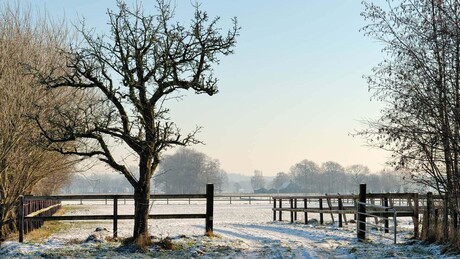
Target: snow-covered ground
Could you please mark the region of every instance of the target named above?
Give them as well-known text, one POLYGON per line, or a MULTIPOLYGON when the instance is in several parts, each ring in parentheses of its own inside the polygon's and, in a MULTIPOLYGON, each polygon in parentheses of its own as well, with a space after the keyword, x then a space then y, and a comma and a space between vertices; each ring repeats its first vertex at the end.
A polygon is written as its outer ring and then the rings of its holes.
MULTIPOLYGON (((91 257, 136 258, 151 257, 174 258, 200 257, 215 258, 406 258, 446 258, 455 256, 440 256, 440 246, 421 244, 410 239, 413 227, 408 219, 399 223, 398 242, 395 246, 391 240, 370 235, 368 242, 358 242, 356 238, 356 225, 351 223, 339 229, 336 224, 319 225, 315 223, 303 225, 303 216, 299 212, 298 223, 292 224, 287 221, 273 222, 272 205, 266 202, 240 203, 217 202, 214 206, 214 232, 217 237, 204 237, 204 219, 168 220, 150 220, 150 233, 158 239, 170 237, 178 249, 170 251, 162 250, 153 245, 147 253, 133 253, 129 251, 118 242, 85 242, 97 227, 107 228, 106 235, 111 237, 112 221, 64 222, 69 225, 65 230, 54 234, 46 240, 37 243, 27 242, 21 244, 15 241, 6 241, 0 247, 0 257, 24 257, 28 258, 41 257, 91 257)), ((173 203, 158 202, 153 204, 151 213, 157 214, 176 213, 203 213, 205 204, 192 201, 192 205, 187 202, 173 203)), ((82 204, 67 204, 67 215, 104 214, 112 214, 112 205, 100 201, 82 204)), ((130 237, 133 226, 133 220, 123 220, 118 223, 118 232, 120 237, 130 237)), ((119 214, 131 214, 133 210, 132 204, 125 205, 121 200, 119 207, 119 214)), ((309 214, 309 218, 318 218, 318 214, 309 214)), ((282 219, 289 220, 289 214, 285 213, 282 219)))

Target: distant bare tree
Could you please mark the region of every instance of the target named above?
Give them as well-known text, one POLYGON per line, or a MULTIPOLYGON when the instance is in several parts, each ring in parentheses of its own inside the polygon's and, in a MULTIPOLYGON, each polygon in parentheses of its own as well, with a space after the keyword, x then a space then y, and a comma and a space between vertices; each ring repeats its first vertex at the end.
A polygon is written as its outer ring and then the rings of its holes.
POLYGON ((319 175, 320 169, 318 165, 312 161, 306 159, 294 165, 290 169, 290 174, 295 183, 301 186, 302 190, 307 193, 313 193, 318 192, 320 188, 319 188, 317 180, 319 175))
POLYGON ((253 190, 257 190, 265 187, 265 179, 263 176, 263 175, 262 171, 256 170, 255 169, 254 174, 251 178, 251 185, 253 189, 253 190))
POLYGON ((215 188, 217 192, 222 192, 223 186, 227 184, 228 180, 225 172, 220 167, 219 161, 215 159, 212 159, 205 154, 192 149, 181 148, 173 154, 163 156, 158 172, 155 174, 154 181, 165 193, 183 194, 190 193, 204 193, 206 190, 206 184, 211 183, 215 184, 215 188))
POLYGON ((351 182, 354 186, 355 187, 351 188, 356 190, 359 188, 359 184, 364 183, 366 183, 364 181, 369 174, 370 172, 369 168, 366 166, 358 164, 354 165, 353 165, 346 168, 346 172, 349 176, 351 180, 351 182))
POLYGON ((322 180, 322 184, 324 187, 326 192, 332 192, 330 193, 348 191, 348 178, 346 177, 345 170, 342 165, 332 161, 329 161, 322 164, 320 169, 321 173, 320 177, 322 180))
POLYGON ((135 219, 133 233, 134 242, 148 237, 148 218, 151 186, 150 181, 161 160, 161 153, 168 148, 179 145, 184 146, 199 143, 195 136, 199 129, 183 136, 169 117, 168 100, 176 98, 185 91, 189 90, 199 94, 213 95, 217 93, 217 79, 213 76, 212 67, 219 62, 218 56, 231 54, 239 29, 234 19, 233 28, 223 35, 217 26, 218 18, 209 20, 209 15, 196 7, 195 15, 188 28, 172 21, 174 10, 167 1, 157 0, 157 15, 145 15, 140 3, 130 9, 124 2, 118 1, 118 12, 108 11, 110 34, 106 36, 95 36, 84 27, 80 30, 83 40, 81 44, 70 49, 62 51, 62 58, 66 61, 67 70, 63 71, 58 68, 35 74, 40 82, 49 89, 76 89, 84 96, 71 112, 66 112, 56 107, 51 117, 37 116, 36 121, 41 127, 44 141, 48 143, 49 148, 62 154, 96 158, 122 173, 134 188, 135 204, 135 219), (130 151, 138 162, 139 172, 138 178, 129 169, 124 161, 114 156, 114 148, 121 145, 130 151), (76 143, 76 147, 69 149, 65 145, 69 143, 76 143))

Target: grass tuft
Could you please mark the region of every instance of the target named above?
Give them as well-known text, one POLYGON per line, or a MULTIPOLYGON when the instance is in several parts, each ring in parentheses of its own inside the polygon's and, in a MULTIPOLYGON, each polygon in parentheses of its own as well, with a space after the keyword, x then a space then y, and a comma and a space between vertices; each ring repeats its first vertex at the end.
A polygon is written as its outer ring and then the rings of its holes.
POLYGON ((176 246, 172 241, 173 240, 169 237, 166 237, 159 240, 159 241, 154 244, 158 245, 161 248, 165 250, 176 250, 177 247, 176 246))
POLYGON ((205 237, 206 236, 210 238, 221 238, 220 236, 216 234, 212 231, 208 231, 205 233, 205 237))
MULTIPOLYGON (((41 227, 30 232, 25 235, 25 240, 29 242, 42 242, 49 238, 54 233, 68 229, 71 227, 67 224, 63 222, 59 221, 45 221, 43 225, 41 227)), ((66 212, 66 208, 60 208, 54 215, 58 216, 62 215, 66 212)))

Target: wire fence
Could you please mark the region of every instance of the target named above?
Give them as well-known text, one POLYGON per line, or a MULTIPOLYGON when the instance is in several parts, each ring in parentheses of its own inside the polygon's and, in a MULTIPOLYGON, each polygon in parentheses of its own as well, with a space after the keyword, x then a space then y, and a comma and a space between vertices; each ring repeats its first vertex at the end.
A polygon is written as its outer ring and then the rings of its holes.
POLYGON ((396 244, 397 242, 397 213, 396 209, 391 207, 367 203, 357 201, 358 205, 361 205, 365 207, 364 212, 358 210, 357 212, 358 218, 356 226, 357 226, 357 233, 362 232, 383 238, 391 240, 396 244), (391 221, 393 222, 392 227, 393 232, 393 236, 384 235, 390 232, 389 222, 391 221), (373 217, 376 223, 369 222, 365 219, 373 217), (360 215, 364 216, 364 221, 360 220, 359 214, 360 215), (360 223, 365 224, 364 228, 360 227, 360 223), (371 232, 372 228, 378 230, 378 232, 372 231, 371 232), (391 215, 392 220, 388 219, 391 215), (371 228, 366 227, 371 225, 371 228), (367 210, 370 208, 372 210, 367 210))

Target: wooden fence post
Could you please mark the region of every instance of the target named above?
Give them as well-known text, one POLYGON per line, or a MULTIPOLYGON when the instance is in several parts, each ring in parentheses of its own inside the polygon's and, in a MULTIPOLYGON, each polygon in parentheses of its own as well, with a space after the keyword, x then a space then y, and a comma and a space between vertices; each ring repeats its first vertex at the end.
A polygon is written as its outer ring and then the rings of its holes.
POLYGON ((430 221, 432 216, 431 216, 433 208, 433 201, 432 192, 428 192, 427 195, 427 199, 426 208, 423 221, 425 222, 425 228, 423 231, 425 234, 423 238, 428 238, 430 235, 430 221))
MULTIPOLYGON (((273 197, 273 208, 276 209, 276 198, 273 197)), ((276 221, 276 210, 273 210, 273 221, 276 221)))
MULTIPOLYGON (((341 198, 338 198, 338 208, 339 210, 343 210, 343 203, 341 198)), ((342 217, 342 213, 339 212, 338 218, 339 222, 339 227, 343 227, 342 217)))
MULTIPOLYGON (((307 211, 304 211, 305 224, 308 224, 308 215, 307 211)), ((304 199, 304 209, 307 209, 307 199, 304 199)))
POLYGON ((117 223, 118 217, 118 197, 116 194, 113 199, 113 238, 117 238, 117 223))
MULTIPOLYGON (((327 194, 325 194, 327 203, 328 206, 330 211, 332 211, 333 207, 332 209, 332 206, 331 198, 329 198, 328 199, 327 194)), ((332 219, 332 223, 335 224, 335 222, 334 217, 332 212, 330 212, 331 217, 332 219)))
MULTIPOLYGON (((384 219, 384 231, 385 233, 389 233, 389 225, 388 214, 385 214, 384 219)), ((388 197, 384 197, 383 205, 386 207, 388 207, 388 197)), ((388 212, 388 208, 386 208, 385 211, 388 212)))
POLYGON ((360 184, 359 194, 358 213, 357 231, 357 235, 358 241, 363 241, 365 240, 366 232, 366 217, 365 212, 366 214, 366 208, 364 204, 362 204, 366 202, 366 184, 360 184))
POLYGON ((19 238, 19 242, 22 243, 24 238, 24 196, 20 194, 19 199, 18 216, 19 238))
POLYGON ((414 196, 414 215, 413 219, 414 227, 414 238, 417 239, 419 238, 419 200, 418 193, 415 193, 414 196))
MULTIPOLYGON (((294 199, 294 208, 297 209, 297 199, 294 199)), ((294 214, 294 221, 297 221, 297 211, 295 211, 294 214)))
POLYGON ((449 239, 448 222, 448 217, 449 213, 448 208, 449 204, 448 197, 449 196, 446 192, 444 200, 443 217, 442 221, 443 227, 442 225, 443 231, 443 239, 444 241, 449 239))
POLYGON ((279 214, 279 221, 282 221, 282 209, 281 211, 282 207, 282 200, 284 199, 280 198, 279 201, 279 209, 280 207, 279 214))
POLYGON ((438 224, 439 214, 439 210, 440 209, 436 208, 434 210, 434 222, 435 226, 434 227, 434 231, 437 231, 438 229, 438 224))
POLYGON ((319 200, 319 208, 321 212, 320 213, 320 225, 323 225, 324 224, 323 211, 322 213, 323 209, 323 205, 321 197, 319 200))
MULTIPOLYGON (((357 211, 358 208, 357 203, 358 205, 357 200, 356 198, 353 198, 353 202, 355 210, 357 211)), ((354 219, 356 222, 357 218, 357 213, 355 213, 354 215, 354 219)))
POLYGON ((290 202, 290 210, 291 208, 290 215, 290 222, 293 223, 294 221, 294 213, 292 209, 294 208, 293 205, 293 200, 291 197, 290 202))
POLYGON ((212 235, 213 233, 213 215, 214 189, 214 185, 212 184, 207 184, 206 187, 206 220, 205 225, 206 235, 212 235))

